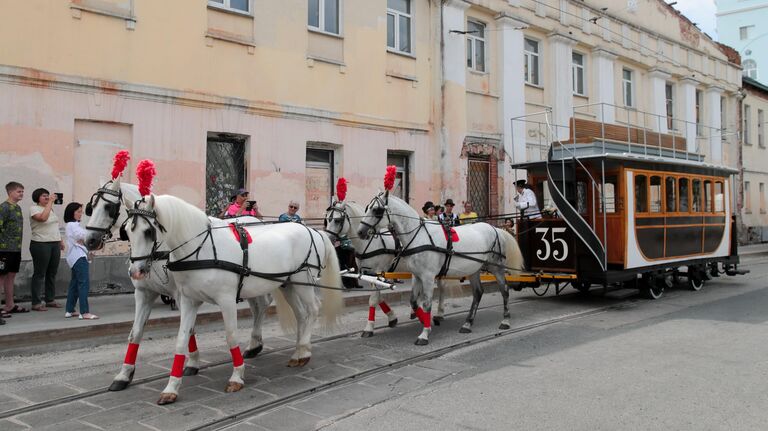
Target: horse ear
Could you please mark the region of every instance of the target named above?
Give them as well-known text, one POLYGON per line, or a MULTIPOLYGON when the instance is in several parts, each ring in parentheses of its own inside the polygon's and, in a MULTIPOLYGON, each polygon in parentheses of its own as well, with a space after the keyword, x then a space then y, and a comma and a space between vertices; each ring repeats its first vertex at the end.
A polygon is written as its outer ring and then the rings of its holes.
POLYGON ((151 211, 154 209, 155 202, 155 198, 154 194, 150 194, 146 199, 146 210, 151 211))

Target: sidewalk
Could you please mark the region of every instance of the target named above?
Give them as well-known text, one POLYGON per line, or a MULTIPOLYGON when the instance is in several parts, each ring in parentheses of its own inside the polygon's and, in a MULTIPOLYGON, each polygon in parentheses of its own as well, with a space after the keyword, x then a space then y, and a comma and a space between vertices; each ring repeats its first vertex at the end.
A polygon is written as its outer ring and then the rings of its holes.
POLYGON ((760 244, 755 244, 740 246, 738 247, 739 255, 766 254, 768 254, 768 243, 764 243, 760 244))
MULTIPOLYGON (((127 337, 134 321, 134 298, 132 294, 121 294, 117 295, 95 296, 89 298, 89 306, 93 313, 101 317, 97 320, 89 321, 74 318, 64 319, 64 309, 49 309, 45 312, 15 313, 12 318, 8 318, 5 325, 0 326, 0 347, 5 348, 27 346, 47 343, 112 335, 119 335, 127 337)), ((153 306, 147 328, 171 328, 179 324, 179 312, 171 310, 170 306, 164 304, 158 299, 153 306)), ((200 308, 197 319, 197 326, 222 320, 218 306, 204 303, 200 308)), ((410 284, 401 284, 394 291, 382 291, 382 298, 392 304, 407 302, 410 297, 410 284)), ((351 290, 343 294, 345 307, 366 305, 371 292, 351 290)), ((250 319, 250 310, 246 301, 238 304, 238 317, 250 319)), ((274 315, 274 305, 267 312, 274 315)), ((29 302, 20 304, 29 309, 29 302)), ((57 300, 60 304, 64 305, 64 300, 57 300)), ((465 289, 465 294, 469 294, 469 289, 465 289)))

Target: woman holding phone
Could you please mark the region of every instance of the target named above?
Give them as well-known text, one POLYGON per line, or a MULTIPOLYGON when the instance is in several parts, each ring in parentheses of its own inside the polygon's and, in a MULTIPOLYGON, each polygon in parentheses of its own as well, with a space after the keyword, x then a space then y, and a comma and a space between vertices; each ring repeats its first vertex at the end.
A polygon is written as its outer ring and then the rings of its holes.
POLYGON ((234 196, 230 199, 231 203, 223 213, 222 218, 245 216, 253 216, 259 218, 263 217, 259 211, 256 201, 248 201, 249 193, 245 188, 240 188, 234 196))
POLYGON ((47 311, 47 308, 62 308, 55 300, 55 281, 61 254, 65 247, 64 241, 62 240, 59 228, 59 220, 52 208, 54 202, 49 191, 43 188, 38 188, 32 192, 32 200, 36 204, 30 207, 31 233, 30 252, 32 257, 34 270, 31 284, 32 310, 37 311, 47 311), (44 298, 40 297, 44 291, 44 298))

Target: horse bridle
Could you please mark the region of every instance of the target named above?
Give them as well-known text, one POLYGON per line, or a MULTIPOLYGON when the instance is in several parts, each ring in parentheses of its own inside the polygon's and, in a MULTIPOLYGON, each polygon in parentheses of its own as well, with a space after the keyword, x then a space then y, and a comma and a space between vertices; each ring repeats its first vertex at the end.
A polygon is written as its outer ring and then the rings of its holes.
POLYGON ((128 217, 127 218, 121 227, 121 232, 125 230, 126 225, 130 221, 132 226, 131 231, 135 230, 136 226, 136 219, 141 218, 147 222, 151 229, 150 234, 153 245, 150 253, 146 255, 136 257, 131 254, 129 258, 130 262, 146 260, 149 262, 147 264, 150 268, 153 260, 160 257, 160 253, 164 255, 166 253, 157 252, 161 244, 157 240, 157 232, 158 228, 162 232, 166 231, 164 227, 157 221, 157 213, 153 210, 146 210, 138 208, 139 204, 145 201, 143 198, 140 200, 135 202, 133 209, 128 209, 127 212, 128 217))
POLYGON ((330 216, 332 221, 337 219, 333 215, 338 212, 342 215, 342 220, 339 227, 338 231, 333 231, 328 229, 328 217, 326 217, 324 221, 325 226, 325 231, 334 236, 335 238, 340 239, 341 237, 341 232, 343 231, 344 227, 347 222, 351 225, 351 221, 345 209, 336 208, 336 204, 340 202, 335 202, 334 204, 326 209, 326 212, 330 212, 329 216, 330 216))
POLYGON ((97 227, 86 225, 86 229, 102 233, 104 239, 108 239, 112 237, 112 229, 116 223, 119 217, 120 207, 122 203, 122 191, 118 189, 118 191, 114 191, 106 187, 113 182, 112 181, 108 181, 91 196, 91 198, 87 204, 84 211, 87 216, 92 216, 94 207, 98 204, 99 200, 104 200, 108 216, 111 218, 111 223, 105 228, 97 227), (106 198, 105 195, 109 195, 117 197, 117 202, 113 202, 106 198))
POLYGON ((375 230, 375 228, 381 221, 386 214, 388 221, 388 228, 391 228, 391 221, 390 214, 388 210, 388 192, 380 193, 373 198, 365 208, 366 214, 374 203, 380 205, 373 209, 373 215, 376 219, 376 222, 373 224, 367 223, 364 218, 359 222, 363 225, 369 228, 369 230, 375 230))

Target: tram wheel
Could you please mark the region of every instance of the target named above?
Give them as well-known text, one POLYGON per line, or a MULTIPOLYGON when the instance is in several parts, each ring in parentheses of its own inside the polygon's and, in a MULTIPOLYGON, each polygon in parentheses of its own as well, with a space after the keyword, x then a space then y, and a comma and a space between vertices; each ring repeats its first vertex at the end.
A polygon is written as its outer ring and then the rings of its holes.
POLYGON ((703 288, 704 284, 704 279, 692 276, 688 278, 688 286, 691 290, 695 291, 699 291, 703 288))
POLYGON ((571 283, 573 287, 581 293, 584 294, 588 293, 590 289, 591 285, 591 283, 584 281, 574 281, 571 283))
POLYGON ((641 296, 647 299, 655 300, 661 298, 664 292, 665 288, 665 284, 663 279, 660 279, 652 275, 643 275, 642 280, 640 284, 640 292, 641 296))

